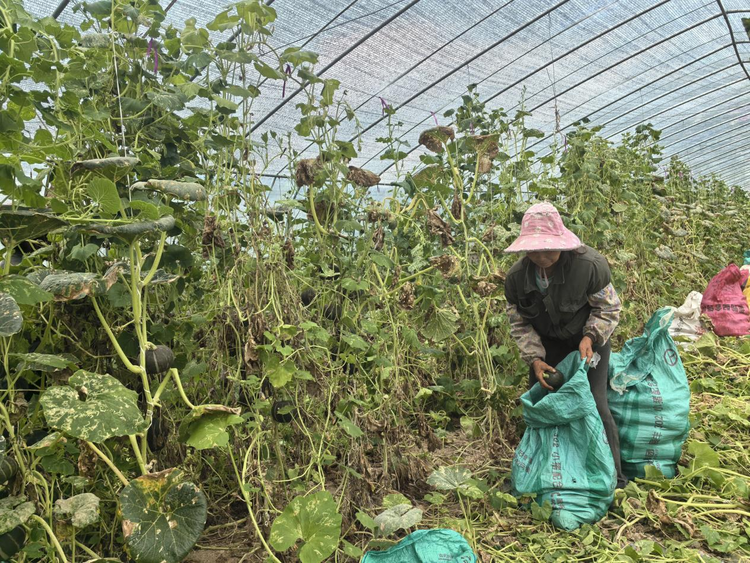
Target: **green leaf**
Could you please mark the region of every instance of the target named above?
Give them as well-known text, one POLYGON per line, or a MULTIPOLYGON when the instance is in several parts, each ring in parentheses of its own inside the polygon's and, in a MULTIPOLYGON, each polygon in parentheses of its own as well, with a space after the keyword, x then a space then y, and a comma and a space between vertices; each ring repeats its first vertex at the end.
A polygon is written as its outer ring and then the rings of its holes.
POLYGON ((20 309, 13 297, 5 293, 0 293, 0 337, 9 337, 19 332, 23 325, 23 318, 20 309))
POLYGON ((260 61, 256 61, 254 64, 255 69, 265 78, 283 80, 285 77, 284 73, 260 61))
POLYGON ((553 511, 550 501, 546 500, 544 502, 541 506, 536 502, 532 502, 530 506, 531 510, 532 518, 537 521, 544 522, 549 521, 553 511))
POLYGON ((60 499, 56 500, 54 508, 54 514, 58 519, 70 521, 73 527, 78 528, 83 528, 96 522, 99 520, 99 507, 100 499, 95 494, 89 493, 84 493, 65 499, 60 499))
POLYGON ((69 301, 81 299, 91 294, 96 293, 100 280, 97 274, 88 272, 60 272, 56 273, 49 273, 42 279, 39 285, 42 289, 52 294, 55 301, 69 301))
POLYGON ((321 95, 322 102, 326 105, 331 105, 333 102, 333 96, 336 91, 340 85, 340 81, 333 79, 327 79, 323 81, 324 85, 321 95))
POLYGON ((347 541, 342 539, 343 551, 346 555, 357 560, 361 558, 364 552, 358 547, 352 544, 347 541))
POLYGON ((433 471, 427 480, 428 484, 439 490, 457 490, 466 486, 471 477, 471 472, 465 468, 454 466, 452 467, 441 467, 433 471))
POLYGON ((421 330, 423 336, 436 342, 439 342, 448 338, 456 332, 458 328, 457 323, 458 317, 456 313, 449 309, 443 309, 435 308, 431 314, 426 316, 423 320, 424 323, 421 330))
POLYGON ((400 493, 393 493, 385 496, 382 502, 383 508, 391 508, 399 505, 406 504, 411 504, 411 501, 407 497, 400 493))
POLYGON ((336 415, 339 419, 338 424, 347 434, 353 438, 359 438, 364 435, 363 431, 347 417, 342 414, 337 412, 336 415))
POLYGON ((372 262, 384 268, 391 269, 395 266, 392 260, 383 254, 375 251, 370 251, 370 258, 372 262))
POLYGON ((692 462, 692 466, 695 470, 703 467, 712 468, 720 467, 720 462, 718 454, 707 443, 691 441, 688 446, 688 452, 695 456, 692 462))
POLYGON ((111 375, 101 375, 80 369, 69 378, 68 386, 54 386, 47 389, 39 399, 49 426, 73 437, 97 443, 103 442, 111 437, 135 434, 145 430, 146 425, 137 403, 139 395, 134 391, 128 389, 111 375))
POLYGON ((199 450, 227 446, 229 437, 227 430, 229 426, 241 423, 243 419, 239 417, 240 409, 227 407, 223 405, 212 405, 208 404, 194 407, 188 415, 181 421, 178 432, 178 438, 180 442, 186 443, 199 450))
POLYGON ((131 200, 130 205, 131 209, 139 211, 138 218, 153 221, 158 220, 162 215, 162 214, 157 206, 149 202, 141 200, 131 200))
POLYGON ((110 287, 110 288, 107 292, 107 296, 109 301, 114 307, 121 308, 129 307, 132 303, 132 297, 126 286, 122 282, 117 282, 110 287))
POLYGON ((0 279, 0 293, 4 293, 9 295, 20 305, 34 305, 52 300, 53 296, 52 294, 44 290, 27 278, 19 275, 10 275, 0 279))
POLYGON ((75 245, 70 253, 70 258, 77 261, 84 262, 98 251, 100 247, 97 245, 90 243, 84 246, 80 244, 75 245))
POLYGON ((98 177, 91 180, 87 186, 86 191, 90 198, 105 212, 112 215, 116 214, 120 209, 120 199, 115 184, 108 178, 98 177))
POLYGON ((623 213, 627 210, 628 206, 626 204, 622 203, 616 203, 612 205, 612 210, 616 213, 623 213))
POLYGON ((178 94, 164 91, 148 91, 145 96, 156 106, 168 112, 178 111, 184 108, 184 104, 182 99, 178 94))
POLYGON ((122 528, 128 554, 139 563, 178 563, 184 559, 201 536, 205 525, 207 514, 207 505, 205 495, 197 486, 189 482, 181 482, 181 472, 173 468, 159 473, 145 475, 133 480, 120 492, 120 511, 122 519, 122 528))
POLYGON ((291 548, 301 539, 304 543, 297 554, 301 563, 321 563, 333 554, 338 544, 341 531, 342 516, 337 512, 336 503, 328 491, 322 491, 311 495, 296 497, 273 522, 269 539, 270 543, 276 550, 283 551, 291 548))
POLYGON ((374 518, 374 520, 380 531, 383 536, 387 536, 398 530, 402 529, 406 530, 420 523, 423 516, 422 510, 415 508, 410 504, 401 504, 396 506, 389 508, 374 518))
POLYGON ((17 527, 26 523, 28 520, 36 511, 34 503, 26 501, 26 497, 22 496, 10 496, 0 500, 0 535, 4 534, 17 527))
POLYGON ((378 527, 373 518, 367 514, 359 510, 356 514, 357 519, 363 527, 374 531, 378 527))
POLYGON ((292 361, 283 361, 277 356, 272 356, 265 365, 267 378, 274 388, 279 389, 283 387, 293 379, 296 368, 292 361))
POLYGON ((226 430, 229 426, 239 424, 243 422, 243 418, 235 414, 221 413, 214 413, 216 414, 202 416, 198 420, 191 424, 189 437, 186 441, 187 445, 193 447, 198 450, 202 450, 217 447, 224 447, 228 445, 229 441, 229 434, 226 430))

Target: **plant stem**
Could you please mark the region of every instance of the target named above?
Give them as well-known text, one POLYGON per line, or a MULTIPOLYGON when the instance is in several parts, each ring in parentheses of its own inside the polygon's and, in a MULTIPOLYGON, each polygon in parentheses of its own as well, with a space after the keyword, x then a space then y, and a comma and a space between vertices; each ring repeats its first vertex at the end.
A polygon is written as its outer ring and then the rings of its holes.
POLYGON ((118 356, 129 371, 138 374, 142 374, 143 369, 132 364, 125 354, 103 315, 97 301, 96 296, 90 295, 91 299, 98 318, 110 340, 118 356))
POLYGON ((92 443, 88 441, 86 441, 87 446, 93 450, 110 468, 115 474, 124 486, 128 486, 129 482, 119 469, 109 457, 92 443))
POLYGON ((141 449, 138 443, 136 435, 131 434, 128 437, 135 455, 141 471, 143 475, 147 474, 148 472, 146 468, 144 458, 142 455, 141 449))
POLYGON ((179 394, 183 401, 190 409, 194 409, 195 407, 190 401, 187 397, 184 390, 180 379, 179 374, 176 368, 170 368, 169 373, 173 378, 178 389, 179 394))
POLYGON ((62 547, 53 531, 47 522, 36 514, 35 514, 30 517, 37 522, 44 528, 48 535, 60 558, 64 563, 68 563, 66 556, 62 547))

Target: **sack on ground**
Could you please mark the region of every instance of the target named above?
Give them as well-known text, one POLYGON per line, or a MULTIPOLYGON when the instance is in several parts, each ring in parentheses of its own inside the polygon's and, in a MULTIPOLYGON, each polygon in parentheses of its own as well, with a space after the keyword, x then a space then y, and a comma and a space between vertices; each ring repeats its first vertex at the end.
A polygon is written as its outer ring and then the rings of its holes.
POLYGON ((456 531, 447 529, 434 529, 430 530, 418 530, 408 535, 396 545, 384 551, 366 553, 361 563, 474 563, 478 560, 464 537, 456 531))
POLYGON ((628 340, 621 352, 612 354, 609 367, 609 378, 608 403, 618 428, 623 473, 630 478, 644 477, 646 465, 653 465, 669 478, 675 477, 677 463, 681 456, 682 447, 689 430, 690 389, 679 353, 669 331, 673 313, 673 308, 663 308, 656 312, 649 321, 642 336, 628 340))
POLYGON ((735 264, 731 264, 719 273, 710 281, 704 294, 701 306, 702 313, 706 314, 710 319, 715 333, 720 336, 742 336, 750 334, 750 308, 741 286, 743 274, 735 264))
POLYGON ((588 368, 578 352, 572 352, 556 368, 564 377, 565 382, 556 392, 550 393, 538 383, 522 396, 523 415, 527 428, 515 454, 512 465, 512 491, 517 496, 536 494, 535 501, 542 506, 548 500, 553 510, 550 520, 556 526, 570 531, 586 523, 594 523, 605 515, 612 501, 616 482, 615 466, 602 421, 598 413, 587 377, 588 368))
POLYGON ((669 333, 672 338, 683 338, 692 341, 697 340, 705 331, 702 326, 700 321, 702 296, 701 292, 693 291, 688 294, 684 303, 674 311, 674 316, 671 324, 669 328, 669 333))

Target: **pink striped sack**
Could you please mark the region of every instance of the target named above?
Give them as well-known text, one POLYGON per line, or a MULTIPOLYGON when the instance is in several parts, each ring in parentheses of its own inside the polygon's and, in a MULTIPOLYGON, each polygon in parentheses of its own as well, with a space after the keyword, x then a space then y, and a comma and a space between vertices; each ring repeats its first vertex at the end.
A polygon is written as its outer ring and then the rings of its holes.
POLYGON ((701 312, 709 317, 713 325, 714 331, 718 336, 742 336, 750 334, 750 311, 747 300, 742 292, 742 282, 747 280, 747 274, 743 272, 734 264, 730 265, 717 274, 709 283, 701 303, 701 312))

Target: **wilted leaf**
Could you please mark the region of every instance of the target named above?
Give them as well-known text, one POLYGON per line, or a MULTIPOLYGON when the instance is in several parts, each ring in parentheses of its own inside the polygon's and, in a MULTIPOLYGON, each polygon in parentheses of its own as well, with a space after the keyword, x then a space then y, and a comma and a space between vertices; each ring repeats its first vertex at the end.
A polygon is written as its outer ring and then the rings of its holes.
POLYGON ((336 504, 330 493, 325 490, 305 497, 299 496, 292 500, 278 517, 274 521, 271 528, 270 543, 277 550, 284 551, 292 547, 301 539, 304 543, 298 553, 299 560, 303 563, 320 563, 326 560, 335 551, 338 544, 341 530, 342 516, 338 514, 336 504))
POLYGON ((139 433, 145 429, 146 423, 138 407, 138 393, 127 388, 110 375, 105 375, 79 370, 68 380, 68 386, 54 386, 47 389, 40 398, 45 417, 50 426, 71 436, 96 443, 100 443, 112 437, 139 433))
POLYGON ((95 293, 100 281, 97 274, 88 272, 65 272, 64 271, 47 274, 40 284, 40 288, 54 295, 54 301, 70 301, 80 299, 90 294, 95 293))
POLYGON ((0 211, 0 239, 5 243, 11 240, 17 243, 25 240, 38 238, 54 230, 67 225, 66 221, 52 214, 47 210, 41 210, 26 208, 13 209, 9 206, 1 206, 0 211))
POLYGON ((455 466, 453 467, 441 467, 434 471, 427 479, 427 483, 439 490, 456 490, 466 485, 471 478, 471 472, 464 468, 455 466))
POLYGON ((207 514, 207 503, 203 492, 191 482, 181 482, 181 472, 175 468, 158 473, 145 475, 133 480, 120 492, 120 510, 122 521, 122 528, 127 550, 130 556, 139 563, 179 563, 188 554, 203 532, 207 514))
POLYGON ((417 525, 422 519, 423 514, 422 510, 415 508, 410 504, 402 504, 389 508, 374 518, 374 520, 383 536, 387 536, 400 529, 405 530, 417 525))
POLYGON ((100 159, 91 159, 77 162, 72 165, 71 169, 71 173, 75 173, 82 170, 112 173, 117 177, 121 177, 129 171, 133 167, 140 163, 139 159, 134 157, 112 157, 100 159))
POLYGON ((0 293, 0 337, 9 337, 15 334, 21 330, 23 323, 23 318, 20 309, 13 297, 5 293, 0 293))
POLYGON ((342 414, 337 412, 336 415, 339 419, 338 425, 351 437, 354 438, 359 438, 364 435, 363 431, 347 417, 342 414))
POLYGON ((77 227, 83 231, 106 235, 118 236, 127 239, 131 239, 137 236, 144 234, 171 230, 175 225, 175 218, 172 216, 166 216, 154 221, 136 221, 124 224, 110 225, 90 224, 77 227))
POLYGON ((72 526, 76 528, 83 528, 98 521, 99 519, 99 507, 100 499, 95 494, 89 493, 84 493, 65 499, 59 499, 55 501, 54 514, 57 518, 71 522, 72 526))
POLYGON ((151 189, 159 191, 175 197, 178 199, 192 201, 202 201, 206 199, 206 193, 204 187, 199 184, 191 182, 183 182, 168 180, 151 179, 145 182, 139 182, 133 185, 131 189, 151 189))
POLYGON ((10 354, 10 357, 21 360, 21 365, 18 370, 28 370, 46 372, 50 372, 61 369, 65 369, 75 364, 72 360, 58 355, 54 355, 37 353, 27 353, 23 354, 10 354))

